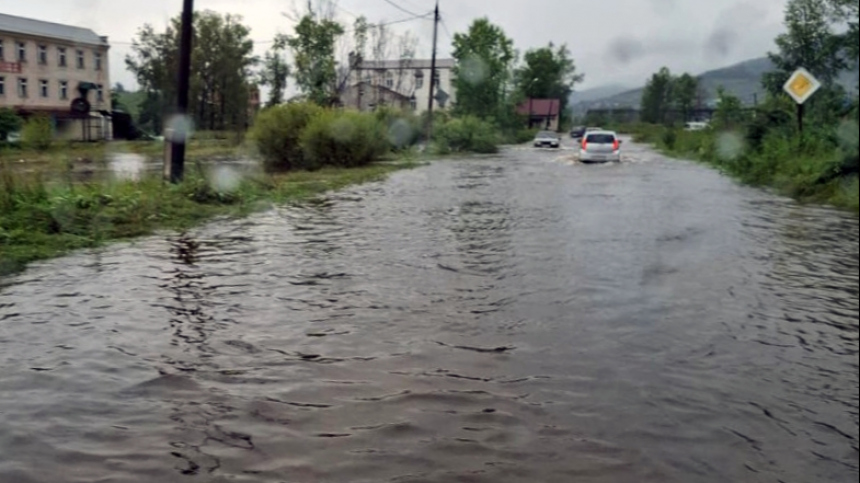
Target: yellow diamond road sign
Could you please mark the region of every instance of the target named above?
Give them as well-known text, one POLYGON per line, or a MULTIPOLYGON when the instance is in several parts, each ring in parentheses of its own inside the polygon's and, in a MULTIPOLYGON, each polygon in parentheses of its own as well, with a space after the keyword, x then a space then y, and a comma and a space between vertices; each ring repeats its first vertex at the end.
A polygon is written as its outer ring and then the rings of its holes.
POLYGON ((795 71, 785 84, 784 89, 798 104, 804 104, 821 86, 820 82, 806 70, 802 68, 795 71))

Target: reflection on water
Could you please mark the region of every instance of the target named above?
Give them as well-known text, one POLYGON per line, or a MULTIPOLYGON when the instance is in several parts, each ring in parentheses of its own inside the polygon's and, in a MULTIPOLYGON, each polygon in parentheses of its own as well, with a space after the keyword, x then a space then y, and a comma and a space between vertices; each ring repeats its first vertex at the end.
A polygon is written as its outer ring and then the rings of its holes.
POLYGON ((660 160, 656 154, 631 145, 628 155, 649 161, 597 169, 551 163, 552 153, 508 152, 499 159, 442 162, 303 206, 275 209, 244 220, 220 222, 183 234, 151 238, 35 265, 0 289, 0 482, 185 481, 404 483, 451 482, 837 482, 858 480, 858 224, 855 216, 795 204, 737 185, 702 167, 660 160))

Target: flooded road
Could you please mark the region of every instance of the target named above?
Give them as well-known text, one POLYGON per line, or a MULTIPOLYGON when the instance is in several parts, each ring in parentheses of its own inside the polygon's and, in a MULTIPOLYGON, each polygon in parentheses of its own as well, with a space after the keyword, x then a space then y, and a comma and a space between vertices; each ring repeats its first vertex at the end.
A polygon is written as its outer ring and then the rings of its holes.
POLYGON ((854 215, 794 203, 735 183, 704 167, 665 159, 633 144, 621 165, 585 166, 569 163, 564 153, 515 149, 494 158, 439 162, 303 206, 274 209, 243 220, 222 220, 183 235, 168 234, 42 263, 0 284, 0 483, 114 482, 429 483, 857 482, 858 467, 858 221, 854 215))

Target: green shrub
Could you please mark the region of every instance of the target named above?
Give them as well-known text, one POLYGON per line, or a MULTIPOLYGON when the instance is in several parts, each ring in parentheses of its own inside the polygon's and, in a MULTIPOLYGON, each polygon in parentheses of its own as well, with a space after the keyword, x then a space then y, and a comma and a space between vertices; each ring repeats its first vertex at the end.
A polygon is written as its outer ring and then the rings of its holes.
POLYGON ((461 118, 456 118, 438 125, 434 130, 434 142, 439 153, 459 152, 492 153, 497 153, 500 141, 497 129, 493 124, 473 116, 466 116, 461 118))
POLYGON ((40 151, 45 151, 49 149, 53 142, 53 127, 50 118, 43 116, 33 116, 24 123, 21 133, 21 140, 22 144, 25 148, 40 151))
POLYGON ((292 103, 267 109, 259 113, 250 132, 249 136, 262 157, 266 169, 283 171, 294 169, 307 169, 313 167, 305 157, 299 141, 302 133, 309 123, 322 112, 322 108, 312 103, 292 103))
POLYGON ((678 135, 677 131, 673 128, 667 128, 663 133, 661 137, 661 141, 664 148, 670 151, 674 150, 675 148, 678 135))
POLYGON ((386 130, 375 115, 353 111, 325 111, 316 115, 301 134, 300 143, 307 166, 311 169, 329 166, 354 167, 366 165, 382 156, 388 151, 389 142, 386 130))
POLYGON ((2 108, 0 111, 0 143, 6 142, 8 134, 19 131, 23 123, 22 119, 12 110, 7 108, 2 108))
POLYGON ((400 110, 384 106, 378 108, 374 113, 375 118, 379 121, 386 131, 390 149, 394 151, 400 151, 408 149, 418 143, 422 136, 422 126, 420 118, 412 112, 400 110))

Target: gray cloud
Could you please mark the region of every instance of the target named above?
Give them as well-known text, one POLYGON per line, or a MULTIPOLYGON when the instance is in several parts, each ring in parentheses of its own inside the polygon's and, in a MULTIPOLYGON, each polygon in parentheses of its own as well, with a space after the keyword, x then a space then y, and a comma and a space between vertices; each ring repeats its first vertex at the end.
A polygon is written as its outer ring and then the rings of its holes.
MULTIPOLYGON (((622 83, 638 83, 664 64, 674 71, 698 72, 763 55, 772 48, 772 40, 781 30, 781 19, 786 0, 607 0, 597 3, 563 0, 441 0, 444 27, 440 32, 440 54, 447 57, 451 51, 451 33, 465 30, 475 17, 486 16, 502 27, 521 51, 555 42, 568 44, 579 69, 588 75, 585 87, 622 83)), ((0 0, 0 12, 89 27, 112 39, 111 70, 114 80, 133 86, 133 78, 124 69, 123 57, 130 51, 128 43, 142 24, 147 22, 162 28, 169 18, 178 14, 182 3, 178 0, 146 0, 146 8, 129 8, 130 0, 0 0)), ((275 33, 289 31, 290 23, 281 13, 291 10, 293 0, 197 0, 195 7, 243 15, 257 43, 257 53, 262 55, 275 33)), ((408 16, 380 0, 341 0, 339 13, 344 23, 352 23, 354 14, 364 14, 372 21, 394 21, 408 16)), ((417 55, 429 57, 433 23, 424 19, 393 26, 398 32, 410 31, 420 39, 417 55)), ((436 0, 393 0, 411 11, 430 12, 436 0)))

